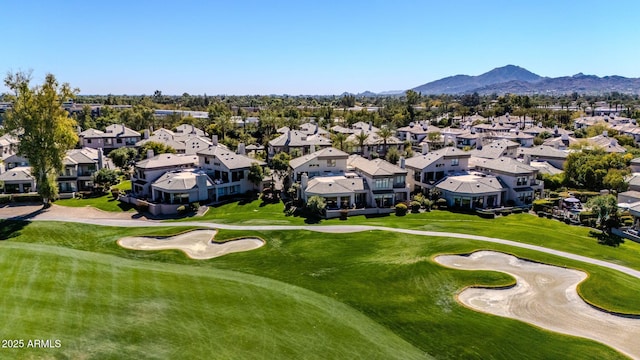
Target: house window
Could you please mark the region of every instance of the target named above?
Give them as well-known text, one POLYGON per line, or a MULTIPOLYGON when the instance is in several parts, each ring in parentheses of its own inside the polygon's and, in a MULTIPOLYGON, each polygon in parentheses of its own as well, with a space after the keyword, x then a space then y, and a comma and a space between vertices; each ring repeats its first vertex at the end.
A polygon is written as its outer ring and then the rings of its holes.
POLYGON ((375 188, 378 189, 386 189, 391 187, 390 180, 390 178, 382 178, 378 179, 375 179, 375 188))
POLYGON ((451 166, 458 166, 459 164, 459 159, 457 158, 455 158, 451 160, 451 166))
POLYGON ((336 165, 336 160, 334 159, 328 159, 327 162, 327 166, 330 167, 335 167, 336 165))
POLYGON ((522 186, 527 185, 528 179, 527 177, 517 177, 517 186, 522 186))
POLYGON ((421 177, 422 173, 420 172, 414 172, 414 181, 418 181, 419 182, 421 181, 421 177))
POLYGON ((92 140, 91 139, 87 139, 87 143, 90 144, 92 143, 92 140))
POLYGON ((210 160, 208 156, 207 158, 205 155, 204 160, 205 164, 210 164, 210 160))
POLYGON ((118 138, 117 141, 118 144, 122 144, 122 139, 120 138, 118 138))

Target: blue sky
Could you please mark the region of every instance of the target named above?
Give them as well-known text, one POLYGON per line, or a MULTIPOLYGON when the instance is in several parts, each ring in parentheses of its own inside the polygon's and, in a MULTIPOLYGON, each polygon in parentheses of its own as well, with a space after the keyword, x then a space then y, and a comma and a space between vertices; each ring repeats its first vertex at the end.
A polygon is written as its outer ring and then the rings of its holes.
MULTIPOLYGON (((494 1, 407 1, 403 0, 341 1, 248 1, 244 0, 194 1, 39 1, 21 0, 0 2, 0 73, 32 69, 34 81, 41 82, 45 73, 53 73, 60 80, 80 88, 82 94, 152 94, 156 89, 168 94, 338 94, 345 92, 380 91, 406 89, 447 76, 458 74, 476 75, 507 64, 519 65, 542 76, 563 76, 578 73, 640 77, 640 27, 637 22, 640 4, 637 0, 621 1, 522 1, 516 0, 494 1)), ((0 93, 7 90, 0 84, 0 93)))

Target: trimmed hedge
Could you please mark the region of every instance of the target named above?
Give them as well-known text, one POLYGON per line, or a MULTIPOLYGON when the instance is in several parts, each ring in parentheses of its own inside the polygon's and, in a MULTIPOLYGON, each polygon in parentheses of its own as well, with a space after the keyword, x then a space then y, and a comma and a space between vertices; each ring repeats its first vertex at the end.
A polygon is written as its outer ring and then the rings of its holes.
POLYGON ((41 196, 37 194, 15 194, 11 195, 11 200, 14 202, 18 202, 22 203, 29 202, 39 202, 41 203, 43 201, 41 196))
POLYGON ((534 200, 532 204, 532 208, 534 212, 538 212, 546 210, 546 209, 554 206, 555 202, 551 200, 543 199, 537 199, 539 200, 534 200))

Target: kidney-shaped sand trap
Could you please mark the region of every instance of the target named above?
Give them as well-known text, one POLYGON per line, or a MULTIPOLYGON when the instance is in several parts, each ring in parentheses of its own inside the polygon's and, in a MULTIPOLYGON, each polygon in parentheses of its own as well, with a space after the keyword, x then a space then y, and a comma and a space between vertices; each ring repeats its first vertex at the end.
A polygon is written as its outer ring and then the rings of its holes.
POLYGON ((216 243, 212 241, 217 231, 213 230, 196 230, 174 236, 161 238, 155 237, 123 237, 116 242, 122 247, 135 250, 157 250, 176 249, 184 251, 190 258, 197 259, 209 259, 231 253, 247 251, 255 249, 264 245, 264 241, 258 238, 247 238, 232 240, 222 243, 216 243))
POLYGON ((520 320, 552 331, 591 339, 607 345, 633 358, 640 359, 640 319, 617 316, 596 309, 584 302, 577 292, 577 285, 587 277, 584 272, 531 262, 501 253, 489 251, 480 251, 467 256, 456 255, 436 256, 435 261, 450 268, 466 270, 487 270, 500 271, 514 276, 517 282, 514 287, 506 289, 467 288, 458 294, 458 301, 471 308, 479 311, 520 320))

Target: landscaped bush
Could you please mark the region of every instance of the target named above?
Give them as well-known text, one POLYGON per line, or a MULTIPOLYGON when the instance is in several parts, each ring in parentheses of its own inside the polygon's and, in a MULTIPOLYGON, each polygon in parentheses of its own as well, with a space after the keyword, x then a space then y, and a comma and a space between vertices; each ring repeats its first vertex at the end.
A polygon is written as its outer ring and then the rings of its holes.
POLYGON ((490 211, 481 210, 477 210, 476 213, 478 216, 482 218, 493 219, 495 218, 495 213, 490 211))
POLYGON ((0 195, 0 204, 5 204, 10 202, 11 200, 11 196, 9 195, 0 195))
POLYGON ((396 216, 402 216, 406 215, 408 209, 406 204, 400 203, 395 206, 395 210, 396 216))
POLYGON ((523 213, 524 210, 521 208, 514 208, 516 209, 512 209, 512 213, 515 214, 519 214, 523 213))
POLYGON ((532 204, 534 212, 538 212, 543 211, 550 207, 554 206, 555 202, 545 199, 537 199, 539 200, 534 200, 532 204))
POLYGON ((176 210, 179 215, 183 215, 186 214, 187 210, 187 207, 184 205, 180 205, 182 206, 179 206, 176 210))
POLYGON ((509 207, 513 207, 515 205, 515 201, 511 199, 510 199, 506 201, 506 205, 509 207))
POLYGON ((447 207, 447 200, 443 198, 441 198, 436 201, 436 206, 440 209, 448 208, 447 207))
POLYGON ((419 211, 421 207, 421 203, 418 201, 414 200, 413 202, 412 200, 410 204, 411 208, 411 212, 414 213, 419 213, 419 211))
POLYGON ((194 211, 198 211, 198 210, 200 207, 201 206, 199 202, 195 202, 190 204, 190 208, 194 211))
POLYGON ((347 220, 348 218, 348 211, 347 209, 343 209, 339 211, 340 215, 340 220, 347 220))
POLYGON ((500 213, 500 215, 505 216, 506 216, 512 213, 512 211, 511 210, 505 209, 506 210, 501 210, 500 213))
POLYGON ((136 207, 137 211, 140 212, 144 212, 148 211, 149 207, 150 206, 146 203, 138 203, 136 207))
POLYGON ((592 212, 588 211, 583 211, 579 213, 579 218, 581 222, 584 220, 592 219, 596 219, 597 217, 597 215, 592 212))

